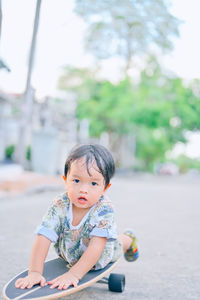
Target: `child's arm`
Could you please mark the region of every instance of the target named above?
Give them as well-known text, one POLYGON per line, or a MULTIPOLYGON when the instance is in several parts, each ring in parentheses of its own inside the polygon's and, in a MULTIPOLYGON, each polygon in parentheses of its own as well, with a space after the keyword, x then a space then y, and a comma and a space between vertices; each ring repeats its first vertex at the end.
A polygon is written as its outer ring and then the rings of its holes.
POLYGON ((74 287, 77 287, 78 281, 94 266, 99 259, 106 244, 107 239, 103 237, 92 237, 92 239, 91 239, 88 247, 77 263, 66 273, 61 276, 60 276, 49 282, 47 283, 52 285, 51 286, 52 290, 53 288, 58 287, 59 290, 63 289, 67 289, 70 285, 74 285, 74 287))
POLYGON ((35 240, 32 249, 31 253, 29 270, 28 274, 29 275, 24 278, 19 278, 15 283, 15 287, 18 288, 22 289, 26 288, 30 288, 34 285, 40 283, 41 286, 44 286, 46 282, 45 278, 42 275, 44 262, 46 258, 51 242, 51 241, 44 236, 40 235, 38 235, 35 240))

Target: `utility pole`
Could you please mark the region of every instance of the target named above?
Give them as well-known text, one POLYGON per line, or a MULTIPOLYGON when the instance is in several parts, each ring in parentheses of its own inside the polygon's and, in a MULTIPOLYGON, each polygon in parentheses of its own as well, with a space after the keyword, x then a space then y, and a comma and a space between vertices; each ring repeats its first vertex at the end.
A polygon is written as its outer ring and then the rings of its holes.
POLYGON ((23 166, 25 166, 26 158, 26 148, 27 146, 26 141, 27 131, 31 124, 31 120, 33 108, 34 95, 34 91, 31 85, 31 79, 32 73, 35 54, 36 42, 37 35, 39 23, 41 0, 37 0, 36 10, 35 15, 33 32, 30 50, 28 68, 27 78, 22 107, 22 114, 20 123, 19 128, 19 133, 17 146, 15 156, 16 161, 22 165, 23 166))

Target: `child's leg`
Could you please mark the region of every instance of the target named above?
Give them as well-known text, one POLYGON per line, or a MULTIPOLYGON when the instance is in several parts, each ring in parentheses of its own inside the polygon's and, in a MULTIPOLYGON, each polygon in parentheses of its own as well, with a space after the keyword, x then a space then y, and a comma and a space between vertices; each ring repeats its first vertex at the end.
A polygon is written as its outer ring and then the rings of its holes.
POLYGON ((135 236, 131 230, 126 230, 124 234, 120 235, 119 234, 119 239, 123 247, 124 255, 125 259, 130 262, 133 261, 135 261, 139 256, 138 248, 137 243, 136 237, 135 236))
POLYGON ((132 241, 131 237, 128 236, 124 234, 120 235, 118 237, 123 247, 124 254, 131 246, 132 241))

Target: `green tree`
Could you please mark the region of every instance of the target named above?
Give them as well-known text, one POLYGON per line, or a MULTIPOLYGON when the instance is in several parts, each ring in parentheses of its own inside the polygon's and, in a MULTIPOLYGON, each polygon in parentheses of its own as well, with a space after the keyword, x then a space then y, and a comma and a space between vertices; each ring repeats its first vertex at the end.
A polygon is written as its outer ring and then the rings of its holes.
POLYGON ((192 158, 188 157, 183 154, 179 156, 175 161, 175 162, 179 167, 181 173, 185 173, 192 169, 195 170, 196 170, 200 171, 200 160, 196 158, 192 158))
POLYGON ((85 40, 86 49, 93 53, 95 57, 102 59, 109 58, 116 55, 121 57, 125 60, 126 64, 125 70, 127 71, 131 66, 131 63, 134 56, 144 54, 155 53, 155 48, 166 51, 171 50, 173 46, 171 38, 179 36, 178 26, 180 21, 169 13, 169 2, 165 0, 148 0, 144 1, 136 0, 114 0, 110 1, 104 0, 75 0, 75 12, 83 18, 88 25, 85 40))
POLYGON ((93 137, 99 137, 104 131, 108 132, 111 138, 115 137, 115 150, 119 145, 123 136, 134 132, 136 139, 136 155, 138 159, 143 162, 144 169, 148 170, 152 170, 153 164, 158 161, 164 161, 166 152, 172 149, 175 144, 179 141, 186 142, 184 134, 186 130, 196 130, 200 129, 200 121, 199 117, 200 109, 200 98, 197 94, 200 89, 200 85, 198 81, 193 82, 190 87, 185 87, 181 79, 166 76, 161 69, 155 58, 151 58, 146 68, 141 74, 140 82, 136 84, 128 77, 117 84, 104 80, 98 80, 94 73, 87 71, 89 70, 66 69, 60 81, 60 86, 63 89, 71 89, 77 96, 77 116, 79 120, 86 118, 90 120, 90 135, 93 137))

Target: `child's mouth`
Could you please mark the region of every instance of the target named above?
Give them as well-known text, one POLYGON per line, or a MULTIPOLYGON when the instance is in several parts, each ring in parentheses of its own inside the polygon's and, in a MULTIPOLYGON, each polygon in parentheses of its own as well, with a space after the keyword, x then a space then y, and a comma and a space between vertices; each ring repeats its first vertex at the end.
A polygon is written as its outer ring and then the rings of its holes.
POLYGON ((87 199, 83 197, 79 197, 78 200, 79 203, 81 204, 85 204, 87 201, 87 199))

